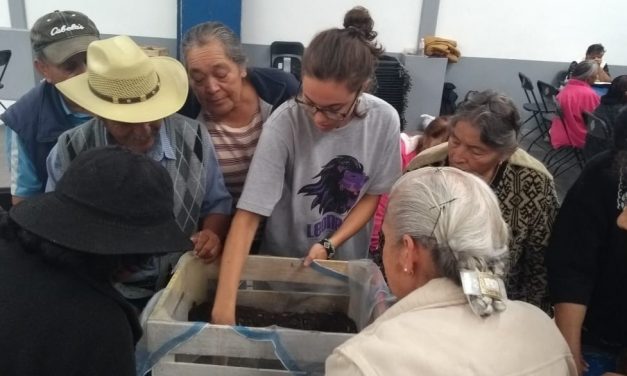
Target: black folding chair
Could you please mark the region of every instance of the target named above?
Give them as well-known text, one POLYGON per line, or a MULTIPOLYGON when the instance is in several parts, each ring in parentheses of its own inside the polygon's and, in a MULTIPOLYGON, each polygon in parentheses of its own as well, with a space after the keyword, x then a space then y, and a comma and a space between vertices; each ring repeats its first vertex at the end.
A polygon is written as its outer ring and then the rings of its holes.
MULTIPOLYGON (((530 116, 522 123, 523 126, 532 119, 536 121, 534 126, 521 136, 520 141, 532 134, 539 131, 540 135, 531 142, 526 151, 530 151, 533 146, 539 141, 543 139, 548 132, 548 130, 542 117, 543 108, 537 99, 532 81, 527 76, 520 72, 518 73, 522 88, 526 96, 527 102, 523 104, 523 109, 530 112, 530 116)), ((547 149, 539 145, 543 150, 547 151, 547 149)))
MULTIPOLYGON (((6 71, 12 54, 11 50, 3 50, 1 51, 0 52, 0 70, 1 68, 0 77, 0 89, 1 89, 5 86, 2 82, 4 76, 6 71)), ((0 100, 0 106, 2 106, 6 111, 6 108, 2 102, 0 100)))
POLYGON ((304 52, 304 47, 302 43, 298 42, 275 41, 270 45, 271 61, 271 66, 285 71, 291 73, 300 81, 301 71, 302 56, 304 52))
POLYGON ((586 140, 584 148, 584 154, 587 160, 600 153, 611 148, 613 141, 612 129, 607 124, 605 120, 587 111, 583 111, 582 115, 585 122, 587 131, 586 140))

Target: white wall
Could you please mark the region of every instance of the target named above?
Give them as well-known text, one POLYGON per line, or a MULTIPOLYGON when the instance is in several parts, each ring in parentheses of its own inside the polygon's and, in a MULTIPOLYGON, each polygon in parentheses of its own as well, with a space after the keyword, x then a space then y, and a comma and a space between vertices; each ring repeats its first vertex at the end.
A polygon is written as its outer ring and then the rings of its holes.
POLYGON ((0 0, 0 27, 11 27, 10 15, 9 10, 8 0, 0 0))
POLYGON ((102 1, 72 0, 56 0, 52 3, 48 0, 25 0, 27 23, 29 29, 40 16, 55 10, 73 10, 82 12, 95 22, 101 33, 108 34, 126 34, 130 35, 169 38, 176 38, 176 28, 177 2, 172 0, 110 0, 102 1))
MULTIPOLYGON (((588 44, 602 42, 607 49, 606 59, 610 65, 627 65, 627 50, 624 46, 627 34, 623 19, 627 11, 627 0, 597 0, 591 3, 578 0, 506 0, 440 0, 440 6, 436 34, 457 40, 463 56, 565 62, 581 58, 588 44)), ((306 46, 316 32, 331 27, 340 27, 344 13, 354 5, 363 5, 369 9, 375 21, 375 30, 379 32, 379 40, 389 52, 399 52, 416 46, 422 0, 315 0, 311 1, 281 0, 242 0, 242 39, 243 43, 268 45, 275 40, 302 41, 306 46)), ((177 2, 173 0, 108 0, 104 1, 70 0, 25 0, 28 28, 40 16, 55 9, 71 9, 83 12, 95 21, 102 33, 171 38, 176 38, 176 26, 177 2)), ((0 0, 0 27, 11 27, 7 0, 0 0)))
POLYGON ((343 18, 346 11, 356 5, 361 5, 367 8, 375 22, 374 28, 379 34, 378 39, 388 52, 400 52, 409 48, 416 49, 419 23, 422 0, 364 0, 360 1, 350 0, 320 0, 306 1, 284 0, 242 0, 242 13, 241 36, 243 43, 268 45, 275 41, 300 41, 306 46, 316 33, 322 30, 333 27, 342 27, 343 18))
POLYGON ((526 0, 522 1, 484 0, 440 0, 440 7, 436 35, 457 40, 462 54, 466 56, 547 61, 570 61, 582 58, 588 45, 595 43, 602 43, 608 51, 605 57, 609 64, 627 65, 627 49, 624 44, 627 39, 627 29, 623 23, 627 9, 627 0, 598 0, 591 2, 572 0, 526 0))

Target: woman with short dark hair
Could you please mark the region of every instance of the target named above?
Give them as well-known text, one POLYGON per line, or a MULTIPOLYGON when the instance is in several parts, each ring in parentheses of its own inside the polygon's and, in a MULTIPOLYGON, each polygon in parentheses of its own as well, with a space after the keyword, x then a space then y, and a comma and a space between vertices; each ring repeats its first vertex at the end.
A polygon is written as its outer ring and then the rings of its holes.
POLYGON ((264 124, 274 110, 297 93, 299 83, 292 74, 273 68, 248 67, 244 49, 237 35, 230 28, 219 22, 211 21, 195 25, 186 32, 181 43, 181 56, 187 71, 191 90, 184 106, 178 111, 182 114, 197 120, 207 127, 216 151, 227 189, 234 199, 233 203, 234 207, 242 192, 248 170, 264 124))

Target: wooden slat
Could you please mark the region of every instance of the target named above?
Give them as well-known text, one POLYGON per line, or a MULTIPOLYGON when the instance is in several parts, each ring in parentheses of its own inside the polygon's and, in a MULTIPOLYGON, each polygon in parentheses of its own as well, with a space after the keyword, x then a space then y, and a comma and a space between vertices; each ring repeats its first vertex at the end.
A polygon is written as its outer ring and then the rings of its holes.
POLYGON ((268 370, 249 368, 202 364, 185 363, 171 362, 169 361, 160 363, 154 367, 152 372, 153 376, 206 376, 210 375, 231 376, 275 376, 298 375, 297 373, 292 373, 288 371, 278 370, 268 370))
MULTIPOLYGON (((260 359, 277 359, 271 342, 250 340, 239 334, 230 326, 214 325, 208 325, 195 336, 172 351, 173 354, 208 355, 260 359)), ((307 363, 322 363, 334 348, 349 339, 353 335, 342 333, 328 333, 277 328, 276 331, 280 333, 283 345, 287 347, 292 358, 307 363)), ((147 331, 148 348, 154 351, 159 345, 183 332, 190 323, 166 322, 152 322, 147 331)))

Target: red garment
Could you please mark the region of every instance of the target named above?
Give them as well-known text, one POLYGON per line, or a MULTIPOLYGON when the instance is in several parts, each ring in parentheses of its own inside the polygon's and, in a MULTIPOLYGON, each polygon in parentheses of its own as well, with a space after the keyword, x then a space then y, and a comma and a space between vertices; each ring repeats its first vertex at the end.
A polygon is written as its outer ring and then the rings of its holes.
MULTIPOLYGON (((371 252, 376 250, 379 244, 379 231, 380 231, 387 206, 388 198, 388 194, 380 194, 378 205, 374 215, 373 228, 371 236, 370 247, 371 252)), ((410 144, 409 138, 401 137, 400 145, 402 164, 402 169, 404 170, 410 162, 417 154, 415 146, 411 145, 410 144)))
POLYGON ((566 127, 558 116, 553 119, 549 133, 553 148, 558 148, 564 146, 573 146, 579 148, 583 148, 585 142, 587 130, 582 114, 585 111, 593 112, 600 103, 600 98, 594 91, 589 84, 583 81, 575 79, 570 79, 566 85, 557 96, 557 100, 562 110, 566 127))

